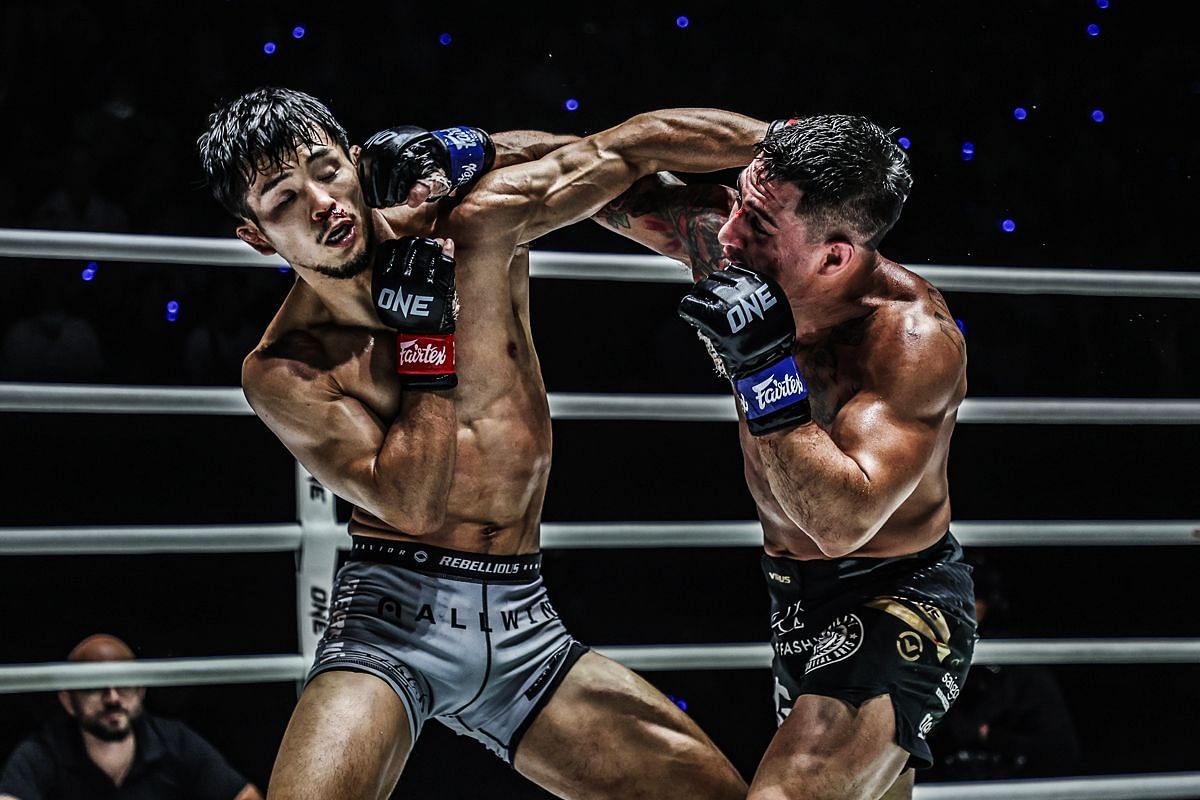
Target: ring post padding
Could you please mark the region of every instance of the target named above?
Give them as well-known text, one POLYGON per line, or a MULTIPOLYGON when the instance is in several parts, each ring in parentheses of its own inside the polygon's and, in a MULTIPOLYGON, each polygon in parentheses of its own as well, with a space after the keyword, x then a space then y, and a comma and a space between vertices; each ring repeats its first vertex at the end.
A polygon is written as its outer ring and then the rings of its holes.
POLYGON ((335 497, 298 461, 296 467, 297 510, 301 533, 297 564, 297 612, 300 648, 306 664, 311 665, 314 660, 317 646, 328 623, 339 544, 347 539, 344 528, 338 524, 335 497))

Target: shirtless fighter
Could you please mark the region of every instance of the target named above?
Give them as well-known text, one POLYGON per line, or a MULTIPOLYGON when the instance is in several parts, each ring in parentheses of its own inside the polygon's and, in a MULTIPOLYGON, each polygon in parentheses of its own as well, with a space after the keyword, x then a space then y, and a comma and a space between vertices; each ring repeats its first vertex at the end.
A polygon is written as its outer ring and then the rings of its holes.
POLYGON ((245 393, 256 412, 318 480, 353 504, 351 560, 339 571, 329 629, 282 742, 268 792, 278 798, 384 798, 394 788, 414 740, 430 717, 479 741, 540 786, 567 798, 743 798, 746 784, 700 729, 669 700, 627 669, 582 647, 567 633, 546 597, 539 574, 539 522, 550 462, 552 426, 529 326, 527 241, 589 216, 639 178, 660 169, 710 171, 747 163, 767 125, 733 113, 692 109, 645 114, 532 161, 510 164, 553 145, 507 148, 501 135, 494 170, 483 176, 493 148, 484 132, 466 128, 427 132, 404 127, 377 134, 360 150, 318 100, 289 90, 259 90, 216 110, 198 147, 217 199, 241 220, 237 235, 263 254, 279 253, 299 278, 242 371, 245 393), (460 195, 473 178, 479 181, 456 203, 421 203, 450 186, 460 195))
POLYGON ((745 473, 765 533, 763 568, 772 602, 771 624, 779 728, 749 788, 750 799, 911 797, 913 767, 932 764, 925 736, 959 694, 971 660, 975 636, 971 578, 950 528, 947 454, 958 408, 966 392, 964 340, 937 288, 878 252, 879 243, 898 218, 912 184, 906 154, 877 126, 862 117, 822 116, 773 123, 754 160, 739 176, 738 188, 681 185, 668 176, 647 179, 597 217, 607 225, 689 265, 697 282, 680 303, 679 313, 699 334, 737 399, 745 473))

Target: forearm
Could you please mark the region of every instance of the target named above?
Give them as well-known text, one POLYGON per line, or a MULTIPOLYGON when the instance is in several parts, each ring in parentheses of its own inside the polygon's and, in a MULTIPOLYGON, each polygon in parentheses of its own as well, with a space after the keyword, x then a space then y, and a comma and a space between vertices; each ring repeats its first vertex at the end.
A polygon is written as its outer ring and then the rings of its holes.
POLYGON ((500 168, 535 160, 565 145, 578 140, 580 137, 572 135, 554 134, 538 131, 524 130, 496 132, 492 137, 496 152, 494 168, 500 168))
POLYGON ((454 472, 457 440, 457 415, 451 391, 416 391, 405 392, 401 412, 388 429, 370 475, 370 503, 367 509, 395 528, 411 535, 419 535, 437 530, 444 522, 448 496, 454 472))
POLYGON ((861 547, 877 532, 891 511, 860 465, 838 447, 826 432, 813 423, 753 438, 773 495, 791 520, 829 557, 841 557, 861 547))
POLYGON ((767 123, 737 113, 713 109, 685 108, 643 113, 601 134, 604 149, 617 153, 628 162, 637 166, 643 175, 664 170, 686 172, 708 172, 746 165, 754 158, 756 145, 766 136, 767 123))

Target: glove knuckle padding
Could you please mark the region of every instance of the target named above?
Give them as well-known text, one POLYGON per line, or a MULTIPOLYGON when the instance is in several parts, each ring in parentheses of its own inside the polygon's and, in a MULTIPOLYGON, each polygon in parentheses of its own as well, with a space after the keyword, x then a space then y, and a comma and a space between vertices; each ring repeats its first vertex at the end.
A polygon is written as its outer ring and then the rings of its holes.
POLYGON ((752 433, 759 435, 810 420, 808 394, 791 352, 795 337, 795 324, 790 307, 781 288, 773 281, 743 268, 732 266, 698 283, 679 304, 679 315, 697 329, 715 361, 718 372, 732 380, 752 433))

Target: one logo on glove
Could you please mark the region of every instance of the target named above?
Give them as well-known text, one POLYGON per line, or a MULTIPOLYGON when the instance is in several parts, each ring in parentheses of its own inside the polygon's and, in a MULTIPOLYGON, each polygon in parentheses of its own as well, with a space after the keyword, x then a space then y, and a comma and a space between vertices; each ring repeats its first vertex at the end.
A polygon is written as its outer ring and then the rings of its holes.
POLYGON ((772 293, 769 285, 765 284, 759 286, 747 297, 742 298, 738 301, 738 305, 732 306, 727 313, 727 317, 730 327, 731 333, 737 333, 755 318, 764 319, 765 311, 777 304, 777 299, 772 293))
POLYGON ((413 316, 428 317, 430 313, 429 305, 435 298, 431 296, 421 295, 405 295, 402 289, 383 288, 377 300, 377 306, 381 309, 398 311, 405 317, 413 316))
POLYGON ((754 419, 791 405, 807 397, 807 388, 799 374, 794 359, 789 356, 764 370, 746 378, 737 381, 737 392, 744 411, 748 419, 754 419))

